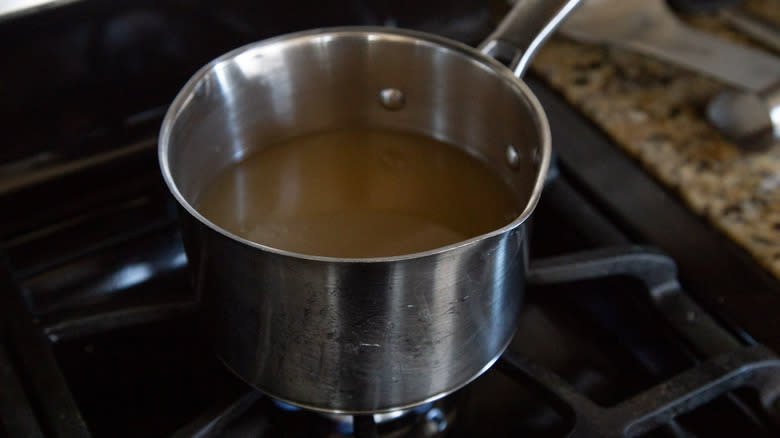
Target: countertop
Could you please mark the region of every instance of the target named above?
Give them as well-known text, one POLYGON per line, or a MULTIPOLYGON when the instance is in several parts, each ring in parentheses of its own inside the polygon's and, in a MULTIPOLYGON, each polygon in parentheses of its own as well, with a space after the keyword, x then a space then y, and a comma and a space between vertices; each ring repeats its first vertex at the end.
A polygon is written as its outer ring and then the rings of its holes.
MULTIPOLYGON (((720 135, 705 119, 704 106, 723 86, 718 82, 667 63, 623 50, 575 42, 557 35, 547 43, 533 63, 533 70, 610 136, 620 146, 661 182, 679 195, 693 211, 704 217, 742 247, 770 272, 780 279, 780 144, 759 152, 749 152, 738 148, 720 135)), ((711 15, 684 16, 687 22, 697 28, 747 45, 760 46, 711 15)), ((780 0, 750 0, 745 3, 746 8, 780 24, 780 0)))

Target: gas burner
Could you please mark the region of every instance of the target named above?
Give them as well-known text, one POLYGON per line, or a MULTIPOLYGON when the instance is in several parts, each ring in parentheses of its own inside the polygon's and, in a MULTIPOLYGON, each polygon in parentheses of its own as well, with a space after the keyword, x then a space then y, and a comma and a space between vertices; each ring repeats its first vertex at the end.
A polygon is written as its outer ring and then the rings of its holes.
MULTIPOLYGON (((343 414, 320 414, 337 423, 339 432, 345 435, 352 435, 357 430, 371 428, 374 424, 377 428, 381 427, 386 430, 394 430, 397 434, 402 432, 422 423, 427 436, 433 436, 446 430, 449 424, 447 417, 443 411, 444 403, 440 402, 435 403, 429 402, 413 408, 396 410, 388 412, 358 416, 343 414)), ((276 401, 277 405, 298 409, 286 403, 276 401)))
POLYGON ((454 397, 421 405, 413 408, 372 415, 357 415, 331 414, 307 410, 263 395, 255 391, 250 391, 222 409, 214 409, 201 415, 198 419, 177 431, 172 437, 181 438, 194 436, 201 437, 222 437, 272 434, 280 429, 288 436, 324 437, 333 438, 345 436, 398 438, 406 437, 431 438, 444 436, 455 418, 454 397), (302 428, 302 418, 305 422, 302 428))

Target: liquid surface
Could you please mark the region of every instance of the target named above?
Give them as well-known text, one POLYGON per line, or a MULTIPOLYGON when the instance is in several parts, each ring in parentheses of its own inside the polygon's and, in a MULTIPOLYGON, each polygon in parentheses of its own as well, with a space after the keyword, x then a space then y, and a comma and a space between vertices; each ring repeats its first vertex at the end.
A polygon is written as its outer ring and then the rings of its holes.
POLYGON ((352 258, 382 257, 409 254, 438 248, 498 229, 516 218, 523 209, 508 186, 482 162, 457 148, 424 136, 391 131, 364 129, 342 129, 299 137, 252 152, 245 159, 223 171, 203 192, 197 203, 197 209, 212 222, 233 233, 254 242, 280 249, 311 255, 352 258))

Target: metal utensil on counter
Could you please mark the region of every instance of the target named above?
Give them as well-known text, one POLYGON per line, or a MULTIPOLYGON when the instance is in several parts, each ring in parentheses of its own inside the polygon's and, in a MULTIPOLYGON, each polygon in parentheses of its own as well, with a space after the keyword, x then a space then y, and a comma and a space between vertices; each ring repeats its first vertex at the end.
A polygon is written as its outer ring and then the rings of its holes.
POLYGON ((762 17, 754 15, 741 6, 742 0, 667 0, 668 4, 677 11, 684 13, 713 13, 731 26, 741 31, 770 48, 780 52, 780 28, 762 17))
POLYGON ((571 38, 586 42, 608 44, 650 55, 712 77, 734 87, 716 96, 708 105, 707 115, 711 123, 739 145, 749 149, 759 149, 780 141, 780 59, 760 51, 738 45, 717 37, 692 29, 676 17, 663 0, 586 0, 567 20, 561 27, 561 32, 571 38))
POLYGON ((718 16, 732 26, 742 31, 754 39, 779 52, 780 52, 780 29, 763 19, 747 12, 741 8, 736 6, 731 6, 719 10, 718 16))

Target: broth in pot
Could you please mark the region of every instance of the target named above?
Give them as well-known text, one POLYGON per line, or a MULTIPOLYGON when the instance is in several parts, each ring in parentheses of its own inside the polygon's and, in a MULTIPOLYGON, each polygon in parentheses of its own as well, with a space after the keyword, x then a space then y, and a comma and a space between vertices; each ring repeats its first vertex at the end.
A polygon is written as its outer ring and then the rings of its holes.
POLYGON ((405 255, 439 248, 498 229, 511 222, 521 213, 523 206, 508 185, 482 161, 459 148, 423 135, 368 128, 346 128, 305 135, 253 151, 241 160, 222 171, 206 188, 198 199, 197 208, 205 218, 232 233, 251 241, 275 248, 308 255, 347 258, 367 258, 405 255))

